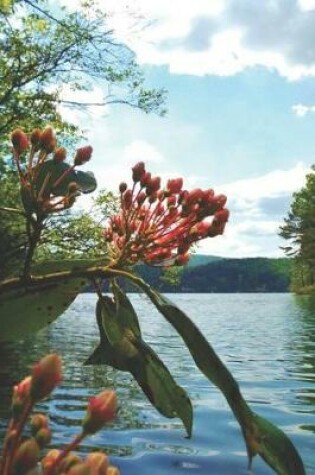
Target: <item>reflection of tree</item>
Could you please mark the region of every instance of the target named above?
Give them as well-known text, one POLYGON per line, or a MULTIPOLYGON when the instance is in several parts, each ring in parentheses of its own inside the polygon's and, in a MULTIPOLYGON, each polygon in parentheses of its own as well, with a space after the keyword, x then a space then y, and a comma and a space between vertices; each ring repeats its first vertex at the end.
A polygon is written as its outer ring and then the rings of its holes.
MULTIPOLYGON (((297 398, 304 407, 299 410, 302 412, 315 412, 314 406, 315 406, 314 390, 315 374, 315 296, 308 296, 296 296, 296 310, 298 314, 297 316, 300 324, 299 331, 293 349, 297 359, 297 363, 292 373, 293 373, 295 378, 304 383, 302 388, 299 388, 297 398)), ((305 425, 300 427, 315 432, 315 426, 305 425)))

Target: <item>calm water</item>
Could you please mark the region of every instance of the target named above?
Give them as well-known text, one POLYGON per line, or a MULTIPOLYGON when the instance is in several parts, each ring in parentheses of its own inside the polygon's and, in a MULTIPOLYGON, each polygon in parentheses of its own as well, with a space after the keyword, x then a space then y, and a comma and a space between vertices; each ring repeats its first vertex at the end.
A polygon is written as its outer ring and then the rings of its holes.
MULTIPOLYGON (((142 296, 132 295, 131 299, 138 311, 146 341, 156 349, 177 380, 189 393, 193 401, 195 414, 193 439, 186 439, 184 430, 179 420, 162 418, 149 404, 130 376, 107 367, 90 367, 82 365, 98 343, 98 330, 94 316, 95 295, 91 294, 80 295, 68 311, 51 326, 32 338, 0 347, 0 437, 2 438, 9 415, 7 409, 13 384, 27 374, 30 366, 48 352, 57 351, 63 356, 65 376, 62 386, 54 392, 52 399, 43 403, 38 409, 49 410, 54 433, 53 446, 61 445, 77 432, 89 396, 107 387, 116 387, 120 403, 119 416, 111 430, 105 430, 86 441, 82 451, 95 447, 104 447, 112 454, 111 458, 125 475, 210 475, 239 475, 248 473, 245 449, 238 425, 234 420, 223 397, 197 370, 189 354, 173 330, 142 296)), ((192 317, 239 382, 243 393, 253 409, 281 427, 293 441, 302 455, 308 475, 315 475, 315 302, 306 297, 297 298, 288 294, 182 294, 169 297, 192 317)), ((272 471, 257 458, 254 462, 253 471, 254 475, 272 475, 272 471)))

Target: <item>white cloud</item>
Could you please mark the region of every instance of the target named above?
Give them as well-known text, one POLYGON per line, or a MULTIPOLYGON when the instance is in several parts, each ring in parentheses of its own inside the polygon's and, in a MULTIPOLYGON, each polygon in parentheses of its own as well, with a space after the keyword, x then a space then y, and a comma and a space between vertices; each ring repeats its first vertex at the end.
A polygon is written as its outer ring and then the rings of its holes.
POLYGON ((294 105, 292 107, 293 112, 298 116, 296 117, 302 118, 306 116, 307 114, 315 112, 315 106, 311 105, 298 104, 294 105))
POLYGON ((302 11, 308 11, 315 10, 315 0, 298 0, 298 3, 302 11))
POLYGON ((292 193, 300 189, 305 183, 305 175, 311 171, 301 163, 297 163, 294 167, 288 170, 276 170, 257 178, 241 180, 221 186, 216 192, 225 193, 228 197, 227 207, 230 209, 231 215, 223 237, 206 240, 199 245, 199 252, 230 257, 253 257, 257 256, 276 257, 283 256, 283 252, 278 247, 284 243, 278 235, 279 229, 288 210, 292 197, 292 193))
POLYGON ((135 140, 127 145, 124 149, 122 154, 123 156, 123 160, 130 164, 134 165, 136 163, 140 161, 149 162, 153 162, 158 163, 164 161, 164 158, 160 153, 154 146, 143 140, 135 140))
POLYGON ((187 2, 163 0, 138 0, 133 3, 133 9, 142 14, 148 26, 138 30, 138 34, 133 34, 132 22, 134 18, 121 14, 122 1, 116 1, 112 8, 119 13, 111 17, 111 23, 118 35, 134 49, 140 62, 148 64, 168 65, 171 72, 202 75, 208 74, 223 75, 233 75, 247 68, 258 66, 276 70, 279 74, 292 80, 315 75, 315 54, 314 47, 315 31, 314 0, 277 0, 261 2, 249 2, 245 0, 232 0, 187 2))
MULTIPOLYGON (((106 5, 109 27, 113 29, 117 37, 128 44, 136 53, 139 62, 144 64, 167 65, 171 72, 196 75, 210 74, 223 76, 234 75, 247 68, 260 67, 275 70, 281 75, 291 80, 297 80, 303 77, 315 75, 315 0, 267 0, 263 2, 257 2, 245 0, 199 0, 195 2, 184 2, 180 0, 135 0, 131 3, 127 0, 107 0, 106 5)), ((78 8, 79 0, 59 0, 73 10, 78 8)), ((103 8, 104 4, 99 0, 99 5, 103 8)))

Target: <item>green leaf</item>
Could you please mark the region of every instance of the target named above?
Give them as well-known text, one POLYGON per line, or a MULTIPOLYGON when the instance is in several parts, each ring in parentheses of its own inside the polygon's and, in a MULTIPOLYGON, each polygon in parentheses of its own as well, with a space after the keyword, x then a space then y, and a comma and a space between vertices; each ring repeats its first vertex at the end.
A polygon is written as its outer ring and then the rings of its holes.
POLYGON ((254 414, 255 425, 259 434, 260 444, 258 453, 266 462, 270 466, 280 475, 305 475, 305 471, 302 460, 299 454, 291 441, 280 429, 264 418, 256 414, 254 414))
POLYGON ((152 289, 145 283, 141 287, 147 294, 157 308, 182 337, 198 367, 206 376, 214 384, 221 390, 232 410, 241 427, 247 449, 250 464, 253 457, 258 454, 280 475, 305 475, 305 470, 300 456, 292 443, 282 431, 268 421, 254 413, 243 398, 238 385, 232 375, 217 355, 200 331, 184 312, 174 305, 171 301, 152 289))
POLYGON ((42 278, 41 282, 34 283, 21 281, 14 289, 2 291, 0 295, 0 341, 5 341, 23 338, 38 331, 51 323, 67 309, 81 290, 87 283, 87 279, 70 276, 53 283, 45 283, 45 276, 59 273, 57 272, 84 270, 102 261, 91 259, 85 260, 44 261, 38 263, 32 267, 31 272, 33 276, 42 278))
POLYGON ((92 172, 85 172, 74 169, 66 162, 56 162, 52 159, 48 159, 42 164, 36 178, 36 187, 38 192, 39 192, 47 176, 51 175, 46 186, 46 190, 57 196, 62 196, 67 195, 69 183, 74 182, 79 186, 79 190, 84 193, 89 193, 94 191, 97 187, 97 183, 92 172), (64 174, 65 174, 61 182, 56 186, 54 186, 55 182, 64 174))
POLYGON ((87 361, 86 364, 109 364, 116 368, 128 371, 132 374, 150 401, 160 413, 169 418, 178 416, 183 422, 189 436, 191 435, 192 425, 192 408, 191 403, 185 391, 177 384, 167 368, 155 352, 141 339, 138 319, 130 301, 117 285, 113 284, 113 289, 115 301, 106 296, 99 299, 96 311, 97 320, 99 325, 101 341, 99 346, 87 361))
POLYGON ((51 323, 66 310, 73 301, 82 287, 88 282, 82 279, 67 279, 59 283, 53 284, 40 284, 35 286, 31 285, 26 287, 8 291, 1 294, 0 299, 0 340, 5 341, 23 338, 38 331, 51 323))

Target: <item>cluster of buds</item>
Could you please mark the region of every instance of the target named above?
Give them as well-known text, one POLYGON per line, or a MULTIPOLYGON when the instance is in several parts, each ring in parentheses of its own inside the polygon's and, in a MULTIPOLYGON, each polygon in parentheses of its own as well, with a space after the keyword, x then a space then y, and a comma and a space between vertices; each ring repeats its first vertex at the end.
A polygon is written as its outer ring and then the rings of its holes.
POLYGON ((183 178, 168 179, 165 189, 161 187, 161 177, 153 177, 146 170, 143 162, 139 162, 132 169, 133 186, 129 189, 126 183, 120 183, 121 208, 119 214, 112 217, 104 232, 104 236, 110 249, 113 261, 118 265, 131 265, 139 261, 152 265, 183 265, 189 260, 189 251, 192 245, 207 237, 214 237, 223 233, 230 212, 225 207, 227 198, 224 194, 216 195, 212 189, 202 190, 197 188, 191 191, 183 190, 183 178))
POLYGON ((41 214, 49 214, 70 208, 74 204, 76 197, 80 194, 78 185, 75 181, 67 183, 66 189, 63 189, 60 193, 60 187, 75 168, 90 160, 92 153, 92 146, 87 146, 77 149, 72 165, 60 167, 60 164, 65 164, 67 152, 65 148, 57 146, 57 142, 54 130, 50 127, 46 127, 44 130, 36 129, 28 136, 23 130, 19 129, 14 130, 11 134, 11 140, 13 148, 13 158, 16 165, 19 176, 24 202, 28 202, 28 207, 33 212, 41 214), (49 167, 47 167, 47 158, 51 156, 51 162, 49 167))
POLYGON ((117 409, 116 395, 114 391, 107 390, 90 399, 85 417, 82 423, 82 430, 64 449, 51 449, 41 458, 41 450, 47 448, 51 440, 51 432, 48 425, 48 419, 45 415, 37 413, 31 415, 34 404, 49 395, 62 378, 61 369, 61 360, 57 354, 49 354, 33 367, 32 374, 14 387, 12 401, 12 418, 9 424, 0 461, 0 475, 28 475, 32 474, 53 475, 63 474, 72 475, 119 475, 118 468, 110 465, 108 456, 101 452, 91 452, 84 458, 73 452, 86 436, 96 433, 107 423, 114 419, 117 409), (30 420, 31 436, 27 438, 22 438, 24 428, 28 419, 30 420))

